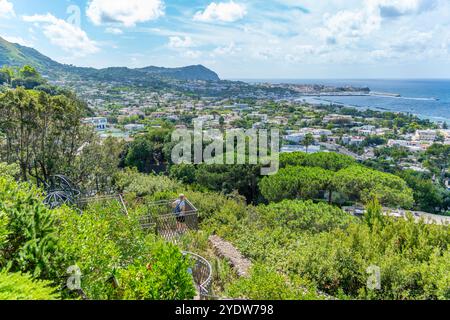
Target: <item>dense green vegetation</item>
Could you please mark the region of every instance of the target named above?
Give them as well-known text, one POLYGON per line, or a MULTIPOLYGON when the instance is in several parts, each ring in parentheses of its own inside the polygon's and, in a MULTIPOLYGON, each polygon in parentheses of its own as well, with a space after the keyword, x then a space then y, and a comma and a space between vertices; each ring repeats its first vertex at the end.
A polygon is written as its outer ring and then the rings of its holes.
POLYGON ((333 203, 333 193, 337 193, 339 202, 343 203, 354 202, 363 204, 376 197, 386 206, 395 207, 411 208, 413 204, 413 198, 412 191, 402 179, 394 175, 372 170, 357 164, 349 157, 330 153, 318 153, 311 155, 300 153, 293 153, 281 156, 281 166, 287 166, 279 171, 276 175, 263 178, 260 184, 261 194, 269 201, 280 201, 284 199, 324 199, 324 194, 327 194, 329 203, 333 203))
MULTIPOLYGON (((449 248, 450 235, 448 227, 443 227, 421 223, 415 223, 412 219, 405 221, 381 216, 379 207, 375 206, 371 214, 363 221, 350 217, 329 205, 298 201, 286 201, 279 204, 264 206, 250 212, 235 221, 233 227, 229 225, 222 228, 215 222, 216 232, 229 239, 254 261, 260 261, 268 268, 275 270, 290 278, 300 277, 307 283, 312 284, 321 291, 340 298, 385 299, 450 299, 449 248), (367 288, 368 275, 367 270, 372 265, 381 268, 381 290, 371 290, 367 288)), ((228 219, 229 224, 234 219, 228 219)))
MULTIPOLYGON (((448 206, 447 194, 427 176, 407 171, 376 171, 376 164, 366 166, 349 157, 332 153, 294 153, 281 155, 280 171, 275 175, 261 178, 258 165, 175 165, 169 161, 171 125, 149 129, 130 143, 120 142, 112 138, 100 140, 89 126, 82 125, 81 120, 89 111, 72 93, 19 88, 0 94, 0 145, 0 199, 0 299, 79 299, 81 291, 68 288, 77 283, 88 299, 193 299, 196 293, 190 269, 193 263, 181 251, 193 251, 207 258, 214 267, 214 294, 223 297, 257 299, 324 299, 330 296, 343 299, 450 299, 450 226, 430 224, 412 218, 400 219, 383 215, 381 206, 431 210, 448 206), (176 245, 168 243, 153 233, 143 230, 140 218, 154 213, 148 204, 154 201, 173 199, 182 192, 199 210, 200 231, 180 235, 176 245), (82 212, 66 205, 52 211, 43 204, 42 182, 59 173, 69 175, 85 194, 123 193, 129 215, 118 200, 94 201, 82 206, 82 212), (208 237, 214 233, 233 243, 253 264, 249 277, 239 278, 223 259, 216 257, 208 245, 208 237), (341 210, 341 205, 358 204, 366 207, 364 218, 357 218, 341 210), (374 267, 380 270, 380 288, 374 288, 367 285, 374 267)), ((448 148, 434 145, 423 157, 438 180, 445 177, 448 166, 448 148)), ((34 77, 34 70, 23 69, 23 77, 34 77)), ((401 118, 388 115, 385 121, 396 122, 401 118)))
POLYGON ((76 297, 66 290, 59 291, 69 279, 67 269, 72 266, 80 270, 80 286, 89 299, 180 299, 193 298, 195 294, 192 277, 187 273, 190 263, 175 246, 161 242, 152 235, 144 234, 139 222, 139 213, 130 212, 130 216, 125 216, 119 203, 115 201, 104 204, 94 204, 85 210, 83 215, 69 208, 50 210, 44 206, 40 190, 30 184, 16 181, 9 175, 3 173, 0 179, 0 262, 1 277, 5 279, 0 286, 0 297, 7 299, 21 298, 26 299, 48 299, 57 297, 53 292, 61 292, 65 298, 76 297))
POLYGON ((321 193, 325 191, 332 192, 333 187, 332 186, 333 172, 321 168, 309 167, 288 167, 280 170, 276 175, 263 178, 260 184, 261 192, 265 199, 271 202, 281 201, 284 199, 318 199, 321 193))
POLYGON ((91 128, 82 124, 82 118, 88 114, 87 106, 71 93, 51 95, 41 91, 19 88, 0 95, 0 147, 1 145, 0 160, 10 163, 18 163, 20 167, 20 175, 23 180, 47 181, 50 176, 57 174, 65 174, 72 177, 78 183, 93 182, 100 185, 105 185, 112 173, 110 169, 117 170, 119 163, 119 155, 123 150, 116 147, 117 143, 110 140, 102 144, 91 128))
POLYGON ((57 300, 59 297, 54 288, 51 287, 51 282, 47 281, 34 280, 28 275, 23 275, 16 273, 10 273, 0 272, 0 300, 57 300))

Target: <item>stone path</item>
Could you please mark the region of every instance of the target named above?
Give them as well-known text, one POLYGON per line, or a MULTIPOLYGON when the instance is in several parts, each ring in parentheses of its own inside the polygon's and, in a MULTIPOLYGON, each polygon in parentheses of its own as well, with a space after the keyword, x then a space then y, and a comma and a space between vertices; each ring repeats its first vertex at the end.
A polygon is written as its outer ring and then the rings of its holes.
POLYGON ((252 265, 251 261, 242 256, 242 254, 230 243, 224 240, 217 236, 209 236, 209 242, 216 255, 227 260, 231 266, 235 269, 239 277, 244 277, 248 276, 248 272, 252 265))

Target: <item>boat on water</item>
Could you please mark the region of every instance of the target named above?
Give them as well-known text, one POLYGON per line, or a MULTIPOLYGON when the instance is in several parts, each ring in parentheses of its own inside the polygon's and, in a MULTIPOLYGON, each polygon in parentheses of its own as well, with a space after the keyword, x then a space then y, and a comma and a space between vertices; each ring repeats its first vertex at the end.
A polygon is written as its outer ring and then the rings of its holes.
POLYGON ((401 97, 401 95, 397 93, 382 92, 378 92, 372 91, 371 90, 370 95, 376 96, 387 97, 401 97))

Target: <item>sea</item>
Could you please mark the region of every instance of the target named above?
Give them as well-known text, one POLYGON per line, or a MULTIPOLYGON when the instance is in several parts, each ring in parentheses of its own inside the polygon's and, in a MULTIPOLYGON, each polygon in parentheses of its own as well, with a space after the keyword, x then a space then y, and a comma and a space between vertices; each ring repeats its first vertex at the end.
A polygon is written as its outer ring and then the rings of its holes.
POLYGON ((372 96, 345 96, 305 97, 306 100, 328 103, 332 102, 338 104, 359 108, 407 113, 436 122, 446 122, 450 124, 450 79, 434 80, 405 80, 381 79, 359 80, 352 79, 346 80, 341 79, 337 80, 323 79, 325 80, 311 79, 250 79, 240 80, 251 83, 268 83, 315 84, 334 86, 368 87, 373 92, 387 93, 400 95, 400 97, 382 95, 372 96))

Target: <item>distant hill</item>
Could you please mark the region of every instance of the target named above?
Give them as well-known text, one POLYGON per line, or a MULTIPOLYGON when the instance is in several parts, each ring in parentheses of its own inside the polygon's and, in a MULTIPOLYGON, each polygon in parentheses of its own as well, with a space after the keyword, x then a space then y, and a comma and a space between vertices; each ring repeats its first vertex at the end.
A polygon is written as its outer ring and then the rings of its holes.
POLYGON ((0 65, 17 66, 31 65, 37 69, 43 74, 51 78, 63 75, 68 75, 78 77, 82 79, 105 81, 114 81, 119 79, 125 81, 146 83, 156 81, 163 79, 187 80, 221 81, 216 73, 209 69, 201 65, 190 66, 177 68, 167 68, 150 66, 144 68, 132 69, 124 67, 114 67, 102 69, 76 67, 59 63, 42 54, 35 49, 11 43, 0 37, 0 65))
POLYGON ((134 69, 148 74, 161 75, 171 77, 182 80, 203 80, 216 81, 220 80, 217 74, 209 69, 201 65, 196 65, 194 66, 190 66, 178 68, 170 68, 154 67, 152 66, 138 69, 134 69))
POLYGON ((33 66, 41 71, 41 72, 47 69, 61 68, 63 65, 56 62, 40 53, 35 49, 11 43, 0 37, 0 65, 18 66, 21 67, 25 65, 29 65, 33 66))

